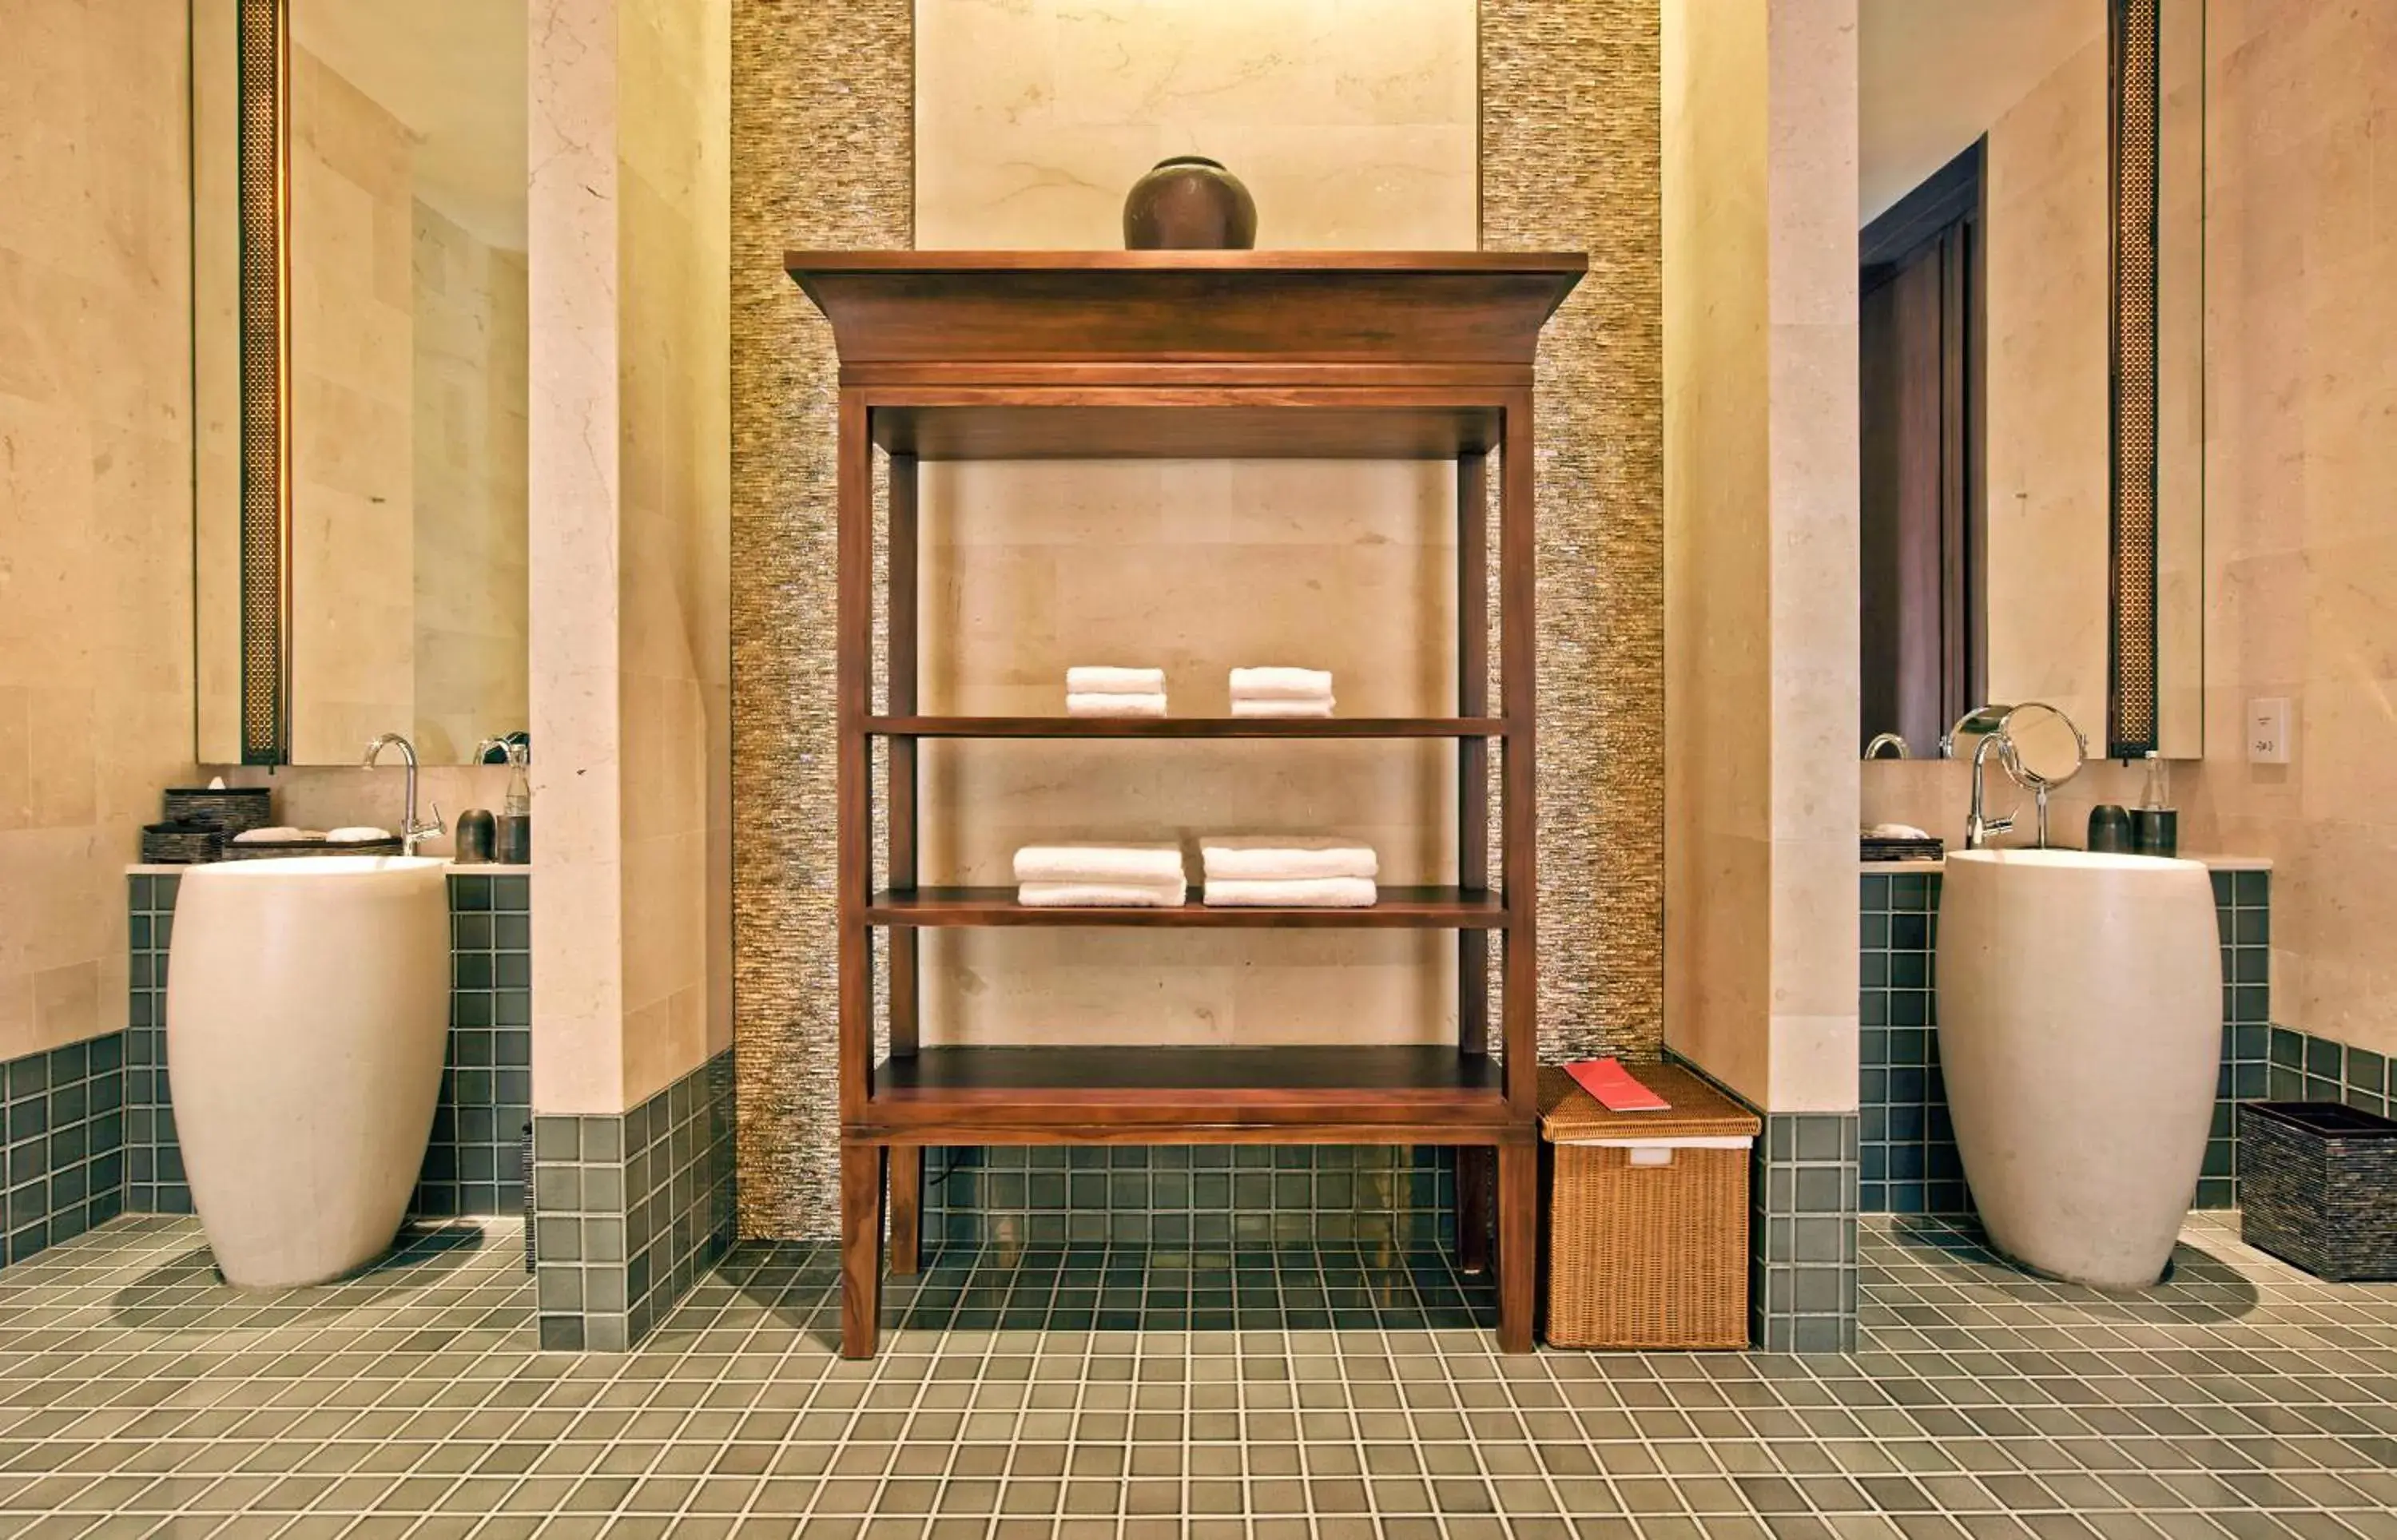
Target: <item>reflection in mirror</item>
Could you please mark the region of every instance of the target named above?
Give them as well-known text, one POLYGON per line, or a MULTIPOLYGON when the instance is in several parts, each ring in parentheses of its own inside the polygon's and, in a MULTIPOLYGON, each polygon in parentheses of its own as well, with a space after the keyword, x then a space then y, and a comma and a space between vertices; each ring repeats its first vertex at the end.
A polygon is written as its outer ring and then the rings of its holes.
MULTIPOLYGON (((2108 19, 2112 0, 1862 0, 1860 10, 1860 402, 1864 480, 1861 743, 1884 731, 1923 743, 1981 700, 2047 700, 2095 731, 2109 722, 2111 475, 2108 19)), ((2165 756, 2196 757, 2202 747, 2203 0, 2163 0, 2157 298, 2157 687, 2159 746, 2165 756)))
MULTIPOLYGON (((287 578, 288 693, 292 763, 352 764, 374 734, 405 732, 429 763, 468 762, 478 740, 527 728, 526 38, 523 8, 476 0, 288 0, 285 90, 288 382, 282 405, 289 446, 287 578)), ((201 761, 226 763, 240 759, 239 342, 234 326, 241 276, 232 173, 237 139, 236 0, 194 0, 195 341, 199 431, 195 566, 201 761)))

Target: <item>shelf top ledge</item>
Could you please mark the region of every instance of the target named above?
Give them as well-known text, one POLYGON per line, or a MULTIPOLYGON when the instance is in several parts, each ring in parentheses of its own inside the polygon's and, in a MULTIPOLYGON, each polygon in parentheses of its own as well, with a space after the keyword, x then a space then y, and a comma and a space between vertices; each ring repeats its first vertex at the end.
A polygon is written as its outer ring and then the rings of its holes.
POLYGON ((785 254, 785 270, 831 321, 843 366, 883 365, 1108 364, 1125 365, 1260 363, 1384 365, 1531 365, 1541 326, 1586 273, 1588 259, 1580 253, 1294 251, 794 251, 785 254))

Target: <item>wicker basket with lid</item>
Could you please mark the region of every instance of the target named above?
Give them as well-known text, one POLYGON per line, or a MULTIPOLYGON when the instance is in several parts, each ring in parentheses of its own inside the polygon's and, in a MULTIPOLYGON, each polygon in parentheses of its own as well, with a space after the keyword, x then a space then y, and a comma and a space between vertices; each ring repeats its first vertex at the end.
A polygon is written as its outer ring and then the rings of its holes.
POLYGON ((1557 1347, 1658 1349, 1737 1348, 1748 1347, 1749 1148, 1761 1124, 1758 1116, 1695 1074, 1672 1065, 1643 1063, 1627 1067, 1637 1079, 1672 1104, 1668 1110, 1609 1112, 1558 1067, 1540 1070, 1544 1166, 1549 1198, 1544 1284, 1547 1341, 1557 1347))

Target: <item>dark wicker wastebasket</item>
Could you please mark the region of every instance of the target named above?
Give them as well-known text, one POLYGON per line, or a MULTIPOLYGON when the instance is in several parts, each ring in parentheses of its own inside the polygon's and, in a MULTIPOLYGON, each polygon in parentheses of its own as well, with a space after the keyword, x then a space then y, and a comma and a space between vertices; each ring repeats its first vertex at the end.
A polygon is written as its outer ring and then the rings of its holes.
POLYGON ((2243 1103, 2239 1118, 2239 1157, 2243 1240, 2327 1281, 2341 1281, 2397 1280, 2397 1121, 2327 1102, 2243 1103))

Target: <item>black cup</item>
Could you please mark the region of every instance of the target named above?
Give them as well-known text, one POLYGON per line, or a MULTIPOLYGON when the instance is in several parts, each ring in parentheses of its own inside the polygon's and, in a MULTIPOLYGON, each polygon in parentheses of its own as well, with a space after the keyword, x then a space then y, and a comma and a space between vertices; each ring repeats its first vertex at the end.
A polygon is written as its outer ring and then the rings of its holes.
POLYGON ((2177 838, 2177 810, 2140 808, 2132 811, 2134 846, 2137 854, 2168 857, 2176 855, 2177 838))
POLYGON ((459 814, 455 834, 455 861, 459 864, 489 864, 495 856, 496 827, 493 816, 486 810, 471 809, 459 814))
POLYGON ((2099 804, 2092 809, 2089 816, 2086 846, 2089 851, 2100 853, 2133 853, 2136 847, 2132 820, 2124 808, 2117 804, 2099 804))

